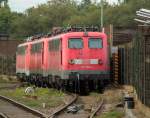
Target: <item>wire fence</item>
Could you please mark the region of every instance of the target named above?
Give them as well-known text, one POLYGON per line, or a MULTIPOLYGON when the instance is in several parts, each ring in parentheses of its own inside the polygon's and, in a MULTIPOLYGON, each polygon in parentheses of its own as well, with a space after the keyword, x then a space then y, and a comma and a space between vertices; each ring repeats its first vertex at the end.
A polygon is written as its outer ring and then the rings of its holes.
POLYGON ((15 56, 0 56, 0 74, 3 75, 1 74, 8 75, 15 75, 16 69, 16 62, 15 58, 16 60, 15 56))
POLYGON ((133 86, 135 89, 138 97, 141 101, 144 104, 149 107, 150 107, 150 32, 150 26, 149 28, 141 27, 137 32, 135 35, 135 37, 132 42, 125 45, 124 46, 124 47, 119 49, 120 51, 121 65, 120 65, 123 70, 123 71, 119 73, 123 73, 123 74, 122 78, 121 76, 122 84, 134 85, 133 86), (149 32, 144 32, 147 31, 149 32))

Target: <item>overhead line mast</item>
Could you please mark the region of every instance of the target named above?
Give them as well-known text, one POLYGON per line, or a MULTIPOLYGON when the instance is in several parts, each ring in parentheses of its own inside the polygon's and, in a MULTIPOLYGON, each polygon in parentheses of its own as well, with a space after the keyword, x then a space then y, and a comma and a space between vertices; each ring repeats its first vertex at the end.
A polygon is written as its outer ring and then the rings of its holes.
POLYGON ((101 28, 103 28, 103 0, 101 0, 101 28))

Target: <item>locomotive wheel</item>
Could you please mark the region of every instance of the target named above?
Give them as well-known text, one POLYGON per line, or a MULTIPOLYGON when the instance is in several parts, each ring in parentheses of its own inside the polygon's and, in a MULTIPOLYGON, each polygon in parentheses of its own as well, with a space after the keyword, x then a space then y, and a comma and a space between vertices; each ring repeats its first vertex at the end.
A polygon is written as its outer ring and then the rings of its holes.
POLYGON ((47 87, 50 88, 52 87, 51 84, 50 78, 48 77, 47 83, 47 87))
POLYGON ((40 78, 43 80, 41 80, 43 84, 43 86, 41 87, 46 88, 46 81, 45 83, 44 78, 40 78))
POLYGON ((68 80, 63 80, 62 86, 63 90, 63 91, 67 91, 68 80))
POLYGON ((52 80, 52 76, 49 76, 48 78, 48 82, 50 87, 53 88, 52 80))
POLYGON ((38 81, 35 81, 34 85, 37 87, 39 87, 39 85, 38 81))
POLYGON ((102 93, 103 93, 104 89, 104 84, 102 80, 98 80, 97 85, 98 83, 97 88, 97 92, 102 93))
POLYGON ((73 82, 70 80, 68 80, 68 90, 69 92, 73 92, 73 82))
POLYGON ((47 82, 46 83, 48 88, 51 88, 50 78, 48 76, 47 78, 47 82))
POLYGON ((37 85, 36 84, 37 79, 35 77, 33 80, 33 85, 37 85))
POLYGON ((33 84, 33 78, 30 78, 28 75, 27 77, 30 84, 33 84))
POLYGON ((36 81, 36 78, 31 78, 32 84, 34 85, 36 81))
POLYGON ((103 80, 104 86, 107 86, 110 82, 109 78, 107 81, 107 78, 104 82, 103 80))
POLYGON ((44 84, 42 78, 41 80, 41 76, 38 76, 39 82, 41 86, 39 87, 44 87, 44 84))
POLYGON ((65 91, 64 80, 61 80, 61 90, 64 91, 65 91))
POLYGON ((71 92, 74 92, 74 83, 71 79, 70 84, 70 88, 71 92))
POLYGON ((76 93, 77 93, 78 89, 77 91, 78 86, 77 88, 77 82, 75 81, 73 81, 73 92, 76 93))
POLYGON ((41 85, 40 81, 36 81, 37 87, 41 87, 41 85))
POLYGON ((28 83, 30 83, 30 81, 28 77, 27 76, 25 77, 28 83))
POLYGON ((56 79, 56 86, 59 91, 61 87, 61 82, 58 76, 56 79))
POLYGON ((65 86, 66 91, 70 91, 69 80, 66 80, 66 88, 65 86))
POLYGON ((55 88, 55 86, 53 82, 51 82, 52 89, 53 88, 55 88))
POLYGON ((34 84, 35 85, 38 87, 39 87, 39 81, 37 77, 36 80, 34 84))
POLYGON ((62 80, 60 78, 58 82, 59 88, 59 90, 62 90, 62 80))
POLYGON ((57 80, 55 82, 55 86, 57 90, 59 90, 59 86, 57 80))
POLYGON ((94 81, 92 80, 90 80, 88 81, 89 91, 93 91, 94 89, 94 81))
POLYGON ((84 84, 83 80, 78 81, 80 82, 78 85, 79 90, 79 94, 84 95, 85 93, 85 84, 84 86, 85 82, 84 84))
POLYGON ((28 83, 30 83, 30 81, 28 77, 27 76, 25 77, 28 83))
POLYGON ((89 93, 89 88, 88 81, 82 80, 80 82, 80 94, 83 95, 88 95, 89 93))
POLYGON ((87 81, 85 81, 85 94, 88 95, 90 90, 89 89, 89 82, 87 81))
POLYGON ((62 80, 59 78, 58 84, 59 88, 59 90, 63 91, 62 90, 62 80))

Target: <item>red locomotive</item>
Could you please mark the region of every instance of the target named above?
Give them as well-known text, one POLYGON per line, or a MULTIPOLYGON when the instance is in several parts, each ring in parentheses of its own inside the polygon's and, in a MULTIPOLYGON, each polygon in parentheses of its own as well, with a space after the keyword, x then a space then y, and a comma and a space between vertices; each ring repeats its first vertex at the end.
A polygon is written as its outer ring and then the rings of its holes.
POLYGON ((54 36, 41 37, 37 40, 29 41, 19 45, 18 47, 16 61, 16 72, 18 77, 22 80, 27 81, 38 86, 45 86, 54 87, 58 89, 66 89, 84 92, 92 89, 96 89, 100 90, 104 85, 104 83, 110 79, 109 75, 110 75, 109 59, 108 46, 107 37, 105 33, 100 32, 87 29, 82 29, 84 30, 77 31, 77 27, 76 29, 72 29, 68 32, 61 33, 54 36))

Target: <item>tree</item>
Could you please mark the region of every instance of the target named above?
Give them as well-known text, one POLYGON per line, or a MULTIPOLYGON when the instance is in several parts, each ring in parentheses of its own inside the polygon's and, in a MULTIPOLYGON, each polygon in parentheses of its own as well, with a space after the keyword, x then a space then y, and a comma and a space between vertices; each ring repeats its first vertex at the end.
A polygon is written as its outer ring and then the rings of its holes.
MULTIPOLYGON (((0 32, 10 34, 10 36, 16 39, 17 38, 23 38, 27 36, 35 35, 36 34, 49 32, 52 28, 53 27, 58 26, 79 25, 99 25, 100 23, 100 14, 101 8, 100 10, 101 3, 99 2, 91 2, 91 0, 84 0, 79 4, 73 0, 50 0, 48 3, 40 5, 36 8, 32 8, 28 9, 25 13, 19 13, 11 12, 8 6, 2 7, 0 9, 0 32)), ((133 19, 135 18, 136 11, 140 9, 141 8, 150 8, 149 0, 125 0, 127 2, 122 2, 119 4, 115 4, 111 5, 106 2, 105 0, 104 5, 104 26, 106 26, 110 24, 113 24, 119 26, 131 26, 135 25, 135 23, 133 19)), ((3 0, 0 0, 0 4, 1 2, 3 0)))
POLYGON ((0 33, 9 34, 10 29, 9 31, 10 28, 11 20, 11 13, 9 8, 8 7, 4 8, 6 7, 2 7, 1 9, 0 7, 0 33))

